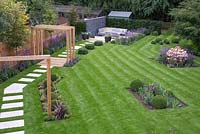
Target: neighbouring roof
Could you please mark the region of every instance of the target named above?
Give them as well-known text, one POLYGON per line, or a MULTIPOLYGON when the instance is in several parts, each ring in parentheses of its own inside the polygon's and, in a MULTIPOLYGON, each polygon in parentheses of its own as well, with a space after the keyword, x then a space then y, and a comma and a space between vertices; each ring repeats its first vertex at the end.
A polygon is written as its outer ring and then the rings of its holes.
MULTIPOLYGON (((78 6, 63 5, 53 5, 53 6, 57 12, 65 13, 69 13, 74 6, 75 8, 77 13, 80 14, 84 13, 85 11, 89 9, 88 7, 78 6)), ((91 9, 90 12, 91 15, 94 15, 99 16, 102 12, 104 10, 100 9, 91 9)))
POLYGON ((130 17, 132 14, 132 12, 118 11, 111 11, 108 16, 109 17, 117 17, 130 18, 130 17))

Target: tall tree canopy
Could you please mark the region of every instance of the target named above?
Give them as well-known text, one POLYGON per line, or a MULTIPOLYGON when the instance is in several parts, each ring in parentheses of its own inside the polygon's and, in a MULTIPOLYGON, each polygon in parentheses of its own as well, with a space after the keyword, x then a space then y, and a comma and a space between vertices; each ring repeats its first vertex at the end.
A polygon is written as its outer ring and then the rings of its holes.
MULTIPOLYGON (((106 13, 110 12, 112 10, 118 10, 131 11, 135 13, 136 17, 143 18, 162 19, 167 19, 169 18, 168 13, 170 8, 173 8, 177 6, 182 0, 73 0, 69 1, 69 0, 63 4, 68 4, 70 3, 79 5, 86 6, 94 8, 103 8, 106 13)), ((62 0, 55 0, 53 1, 62 3, 64 1, 62 0)))
POLYGON ((192 40, 194 44, 198 47, 199 53, 200 51, 200 0, 185 0, 185 1, 181 3, 179 7, 172 10, 170 13, 174 18, 176 23, 175 28, 176 33, 177 33, 182 36, 192 40))
POLYGON ((56 24, 57 22, 57 17, 58 17, 56 12, 52 6, 51 0, 19 0, 17 1, 22 1, 23 3, 27 5, 27 11, 30 17, 30 21, 31 25, 42 24, 56 24))

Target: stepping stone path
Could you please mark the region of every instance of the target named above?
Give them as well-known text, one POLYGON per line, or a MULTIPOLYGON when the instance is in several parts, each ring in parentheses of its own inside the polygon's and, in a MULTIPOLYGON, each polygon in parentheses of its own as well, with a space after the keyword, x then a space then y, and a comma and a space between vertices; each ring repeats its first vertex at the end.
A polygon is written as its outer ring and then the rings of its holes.
MULTIPOLYGON (((75 50, 77 50, 83 47, 87 44, 94 44, 90 42, 86 42, 83 44, 79 44, 79 46, 75 46, 75 50)), ((58 55, 58 57, 65 58, 67 57, 67 52, 65 51, 63 52, 62 53, 58 55)))
POLYGON ((40 66, 40 68, 33 70, 34 71, 26 75, 26 76, 30 78, 23 77, 25 78, 20 78, 17 83, 14 83, 10 85, 4 89, 4 95, 2 99, 2 103, 0 113, 0 119, 3 119, 7 121, 1 121, 0 124, 0 128, 1 132, 10 130, 11 129, 15 130, 13 132, 5 133, 3 134, 23 134, 26 132, 23 130, 19 130, 19 129, 23 129, 24 125, 25 125, 23 117, 24 116, 24 112, 23 108, 24 104, 23 99, 24 98, 23 93, 24 88, 29 84, 23 84, 23 82, 30 83, 34 81, 37 78, 43 75, 41 74, 47 72, 45 68, 47 67, 43 66, 40 66), (17 131, 14 129, 12 128, 18 128, 18 131, 17 131))

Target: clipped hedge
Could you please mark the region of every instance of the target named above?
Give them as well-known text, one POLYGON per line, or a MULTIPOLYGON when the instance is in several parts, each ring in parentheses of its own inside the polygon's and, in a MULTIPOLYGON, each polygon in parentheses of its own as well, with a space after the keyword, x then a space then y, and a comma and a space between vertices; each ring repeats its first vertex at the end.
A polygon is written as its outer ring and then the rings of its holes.
POLYGON ((75 28, 76 35, 80 35, 82 32, 86 32, 86 23, 82 21, 78 21, 73 24, 73 25, 75 28))
POLYGON ((112 27, 123 28, 131 30, 132 29, 142 28, 146 28, 150 30, 151 32, 156 31, 160 34, 161 33, 162 23, 160 21, 148 20, 131 19, 122 19, 112 18, 108 18, 107 17, 106 22, 107 27, 112 27))
POLYGON ((91 50, 95 49, 95 48, 94 44, 86 44, 85 47, 86 49, 91 50))
POLYGON ((82 48, 78 49, 78 54, 83 55, 84 55, 88 54, 88 50, 85 48, 82 48))
POLYGON ((101 41, 95 41, 94 44, 96 46, 103 46, 103 42, 101 41))

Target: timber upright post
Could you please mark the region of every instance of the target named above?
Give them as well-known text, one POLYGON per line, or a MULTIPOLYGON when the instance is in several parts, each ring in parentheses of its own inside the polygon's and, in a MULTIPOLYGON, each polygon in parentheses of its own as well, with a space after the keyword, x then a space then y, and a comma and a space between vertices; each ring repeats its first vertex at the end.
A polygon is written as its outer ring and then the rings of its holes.
POLYGON ((51 59, 49 58, 47 58, 47 96, 48 110, 48 116, 51 116, 52 112, 51 111, 51 59))

